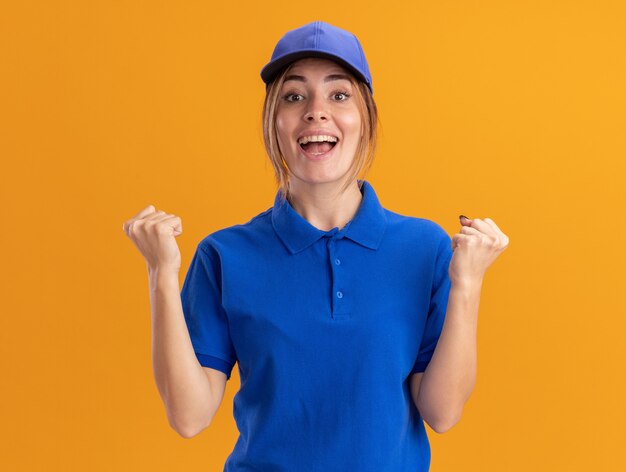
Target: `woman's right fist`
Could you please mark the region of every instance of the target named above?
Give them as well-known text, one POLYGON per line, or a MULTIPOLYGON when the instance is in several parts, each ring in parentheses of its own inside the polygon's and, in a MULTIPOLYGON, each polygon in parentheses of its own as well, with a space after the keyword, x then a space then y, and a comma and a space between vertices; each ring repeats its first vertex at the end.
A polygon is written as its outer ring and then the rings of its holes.
POLYGON ((123 230, 139 250, 145 259, 149 270, 171 271, 178 274, 181 263, 181 254, 174 238, 182 233, 182 222, 180 217, 160 211, 156 211, 154 205, 149 205, 123 224, 123 230))

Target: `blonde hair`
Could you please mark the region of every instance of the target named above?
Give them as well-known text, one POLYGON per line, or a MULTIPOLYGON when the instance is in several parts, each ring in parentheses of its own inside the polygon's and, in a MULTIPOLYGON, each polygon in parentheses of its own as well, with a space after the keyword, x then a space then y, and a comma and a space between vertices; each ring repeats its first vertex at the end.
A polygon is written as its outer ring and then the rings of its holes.
MULTIPOLYGON (((348 171, 349 177, 340 192, 345 191, 355 179, 364 178, 372 165, 376 148, 378 124, 379 124, 377 108, 369 87, 363 82, 356 79, 353 74, 348 73, 353 86, 354 94, 361 117, 361 137, 351 166, 348 171)), ((284 157, 279 148, 276 126, 276 117, 281 89, 286 75, 295 63, 293 63, 287 67, 268 85, 262 113, 262 119, 263 137, 266 151, 274 168, 276 184, 282 191, 282 200, 289 198, 289 171, 284 157)), ((358 182, 360 189, 363 182, 358 182)))

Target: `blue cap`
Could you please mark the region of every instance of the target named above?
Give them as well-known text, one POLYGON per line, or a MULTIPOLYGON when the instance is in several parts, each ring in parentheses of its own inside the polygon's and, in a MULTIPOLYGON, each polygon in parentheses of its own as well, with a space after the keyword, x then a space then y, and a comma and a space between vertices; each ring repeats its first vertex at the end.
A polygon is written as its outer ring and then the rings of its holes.
POLYGON ((361 44, 354 34, 319 20, 293 30, 287 31, 276 45, 269 63, 265 65, 261 71, 261 77, 267 87, 276 77, 282 69, 291 63, 299 59, 309 57, 319 57, 333 60, 343 66, 351 72, 360 80, 366 83, 373 95, 372 80, 368 65, 361 44))

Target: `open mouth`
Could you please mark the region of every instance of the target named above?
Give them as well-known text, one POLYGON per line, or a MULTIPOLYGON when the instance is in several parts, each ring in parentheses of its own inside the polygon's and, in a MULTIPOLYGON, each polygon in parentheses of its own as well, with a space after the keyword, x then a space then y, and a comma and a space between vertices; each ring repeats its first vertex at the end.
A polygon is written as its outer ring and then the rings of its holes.
POLYGON ((326 160, 332 156, 334 148, 339 140, 337 136, 328 129, 307 130, 296 140, 302 151, 302 155, 310 160, 317 161, 326 160))
POLYGON ((319 155, 324 154, 328 152, 333 149, 337 142, 332 142, 325 141, 321 142, 309 142, 304 144, 300 144, 301 149, 312 155, 319 155))

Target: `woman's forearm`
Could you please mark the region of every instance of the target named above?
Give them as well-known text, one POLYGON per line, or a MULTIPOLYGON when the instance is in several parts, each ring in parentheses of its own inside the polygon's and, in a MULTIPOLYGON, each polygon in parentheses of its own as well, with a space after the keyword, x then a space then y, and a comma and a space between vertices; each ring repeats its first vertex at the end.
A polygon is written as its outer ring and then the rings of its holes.
POLYGON ((418 408, 425 421, 439 432, 446 431, 459 421, 465 403, 471 394, 476 380, 477 348, 477 327, 478 311, 482 279, 451 284, 446 314, 442 331, 435 350, 421 380, 417 401, 418 408))
POLYGON ((191 437, 209 425, 219 405, 215 404, 215 395, 211 395, 211 386, 207 376, 195 355, 184 318, 177 272, 160 272, 156 269, 149 272, 150 299, 151 305, 153 370, 158 390, 165 404, 170 425, 180 434, 185 437, 191 437))

